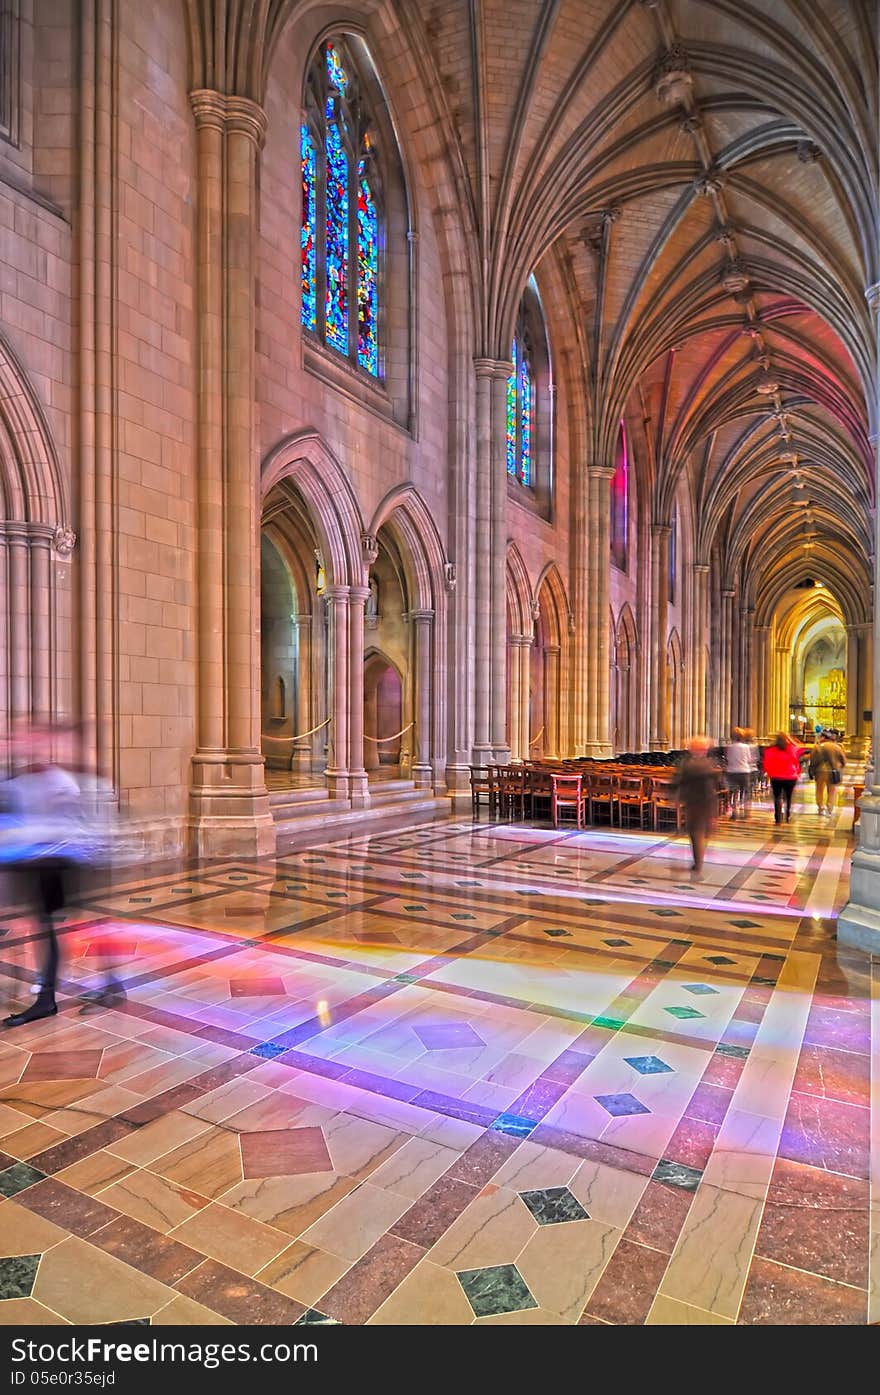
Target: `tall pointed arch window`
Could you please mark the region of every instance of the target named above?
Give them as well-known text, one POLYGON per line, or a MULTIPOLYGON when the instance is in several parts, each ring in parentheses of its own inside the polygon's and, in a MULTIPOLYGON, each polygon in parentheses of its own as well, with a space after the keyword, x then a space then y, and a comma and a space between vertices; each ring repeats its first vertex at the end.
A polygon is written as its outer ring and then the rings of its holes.
POLYGON ((518 496, 549 513, 552 473, 553 390, 548 340, 537 287, 531 279, 521 302, 510 352, 511 371, 506 384, 506 462, 509 479, 526 489, 527 494, 513 486, 518 496))
POLYGON ((321 43, 308 70, 304 111, 300 131, 301 199, 301 318, 303 327, 374 379, 384 378, 384 364, 380 345, 385 217, 380 135, 367 90, 350 49, 340 37, 321 43))
POLYGON ((615 566, 622 571, 627 571, 628 553, 629 510, 629 464, 628 445, 624 424, 621 420, 619 431, 614 473, 611 483, 611 518, 610 523, 611 545, 611 557, 615 566))

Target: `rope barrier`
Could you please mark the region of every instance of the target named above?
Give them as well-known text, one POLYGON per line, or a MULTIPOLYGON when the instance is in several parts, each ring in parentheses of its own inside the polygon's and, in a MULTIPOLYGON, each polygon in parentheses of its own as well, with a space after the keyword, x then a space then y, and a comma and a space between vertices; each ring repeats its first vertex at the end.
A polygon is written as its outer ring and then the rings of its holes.
POLYGON ((412 721, 405 727, 394 735, 382 738, 377 738, 364 734, 364 740, 368 740, 377 744, 393 741, 405 734, 414 727, 416 722, 412 721))
POLYGON ((536 736, 531 739, 529 743, 529 747, 536 745, 544 732, 545 728, 543 725, 536 736))
POLYGON ((290 737, 278 738, 283 740, 296 742, 321 730, 331 722, 332 718, 328 717, 323 722, 308 730, 290 737))

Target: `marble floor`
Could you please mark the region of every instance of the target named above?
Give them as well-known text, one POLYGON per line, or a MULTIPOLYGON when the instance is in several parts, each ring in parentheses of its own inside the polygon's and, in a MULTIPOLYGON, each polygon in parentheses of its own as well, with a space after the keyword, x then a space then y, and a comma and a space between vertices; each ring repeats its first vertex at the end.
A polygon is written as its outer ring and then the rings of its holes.
MULTIPOLYGON (((852 812, 825 823, 806 808, 779 831, 763 806, 718 830, 702 881, 691 884, 684 841, 665 835, 438 822, 306 848, 274 862, 239 861, 118 883, 73 909, 64 929, 60 1015, 0 1037, 0 1323, 639 1324, 862 1324, 880 1319, 880 1092, 869 1068, 880 1025, 880 965, 836 946, 833 915, 845 897, 852 812), (83 1012, 81 999, 109 958, 127 984, 127 1001, 116 1008, 83 1012)), ((2 986, 8 1002, 25 1002, 33 978, 29 921, 12 913, 0 920, 2 986)))

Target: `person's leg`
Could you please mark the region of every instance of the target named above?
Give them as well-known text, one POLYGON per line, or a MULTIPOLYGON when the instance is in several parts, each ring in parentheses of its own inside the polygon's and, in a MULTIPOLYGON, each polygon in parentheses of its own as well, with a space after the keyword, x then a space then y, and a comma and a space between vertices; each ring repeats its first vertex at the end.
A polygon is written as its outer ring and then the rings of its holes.
POLYGON ((815 777, 815 794, 817 809, 820 815, 824 813, 825 809, 826 788, 827 778, 820 770, 815 777))
POLYGON ((34 877, 34 901, 40 928, 39 934, 43 950, 43 962, 38 994, 31 1006, 23 1011, 6 1017, 3 1023, 6 1029, 57 1014, 55 995, 57 982, 59 958, 59 947, 54 925, 54 915, 64 904, 63 874, 59 868, 50 865, 36 867, 34 877))
POLYGON ((785 817, 785 821, 789 823, 791 816, 791 812, 792 798, 796 782, 793 780, 784 781, 785 817))
POLYGON ((782 823, 782 801, 783 797, 782 782, 778 779, 772 777, 771 784, 774 807, 774 820, 777 825, 782 823))

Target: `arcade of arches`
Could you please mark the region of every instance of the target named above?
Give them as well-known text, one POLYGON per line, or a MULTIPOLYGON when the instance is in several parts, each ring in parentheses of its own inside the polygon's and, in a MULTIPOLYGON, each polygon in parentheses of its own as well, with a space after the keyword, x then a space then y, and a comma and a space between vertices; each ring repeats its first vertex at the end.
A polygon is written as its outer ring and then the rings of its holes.
MULTIPOLYGON (((856 977, 880 950, 880 772, 871 774, 872 713, 880 709, 880 647, 875 609, 880 337, 880 12, 874 0, 815 6, 804 0, 359 0, 359 4, 246 0, 17 0, 0 8, 0 713, 3 721, 81 719, 91 758, 112 783, 131 826, 155 858, 249 872, 331 832, 357 849, 396 819, 438 830, 471 814, 471 766, 680 749, 693 734, 840 732, 863 795, 858 829, 849 802, 803 863, 825 900, 800 883, 789 892, 805 937, 785 966, 795 986, 816 949, 805 908, 827 917, 856 977)), ((636 1202, 604 1201, 531 1160, 513 1188, 572 1186, 571 1205, 624 1232, 636 1202)), ((310 1308, 378 1238, 356 1255, 313 1236, 327 1282, 264 1283, 310 1308)), ((673 1281, 664 1301, 727 1321, 762 1307, 746 1275, 726 1306, 673 1281)), ((411 1149, 429 1187, 474 1142, 464 1113, 429 1134, 444 1166, 411 1149)), ((349 960, 390 966, 388 905, 362 917, 349 960)), ((519 1109, 520 1077, 484 1083, 476 1111, 519 1109)), ((763 915, 744 883, 765 854, 749 843, 729 897, 763 915)), ((849 1294, 869 1281, 818 1267, 847 1322, 849 1294)), ((548 1069, 563 1050, 562 1037, 538 1023, 536 1053, 548 1069)), ((464 1239, 456 1272, 502 1263, 464 1239)), ((648 962, 677 959, 685 940, 653 936, 648 962)), ((170 918, 191 941, 216 925, 194 913, 170 918)), ((449 946, 427 935, 395 972, 449 946)), ((760 997, 776 950, 753 948, 760 997)), ((492 990, 500 1003, 520 996, 515 967, 492 990)), ((710 894, 699 927, 723 957, 730 930, 712 939, 710 894)), ((574 1321, 575 1295, 536 1304, 574 1321)), ((669 1038, 670 1068, 701 1032, 669 1038)), ((667 1259, 676 1240, 626 1239, 667 1259)), ((229 906, 231 936, 258 894, 229 906)), ((373 1127, 420 1132, 392 1110, 373 1127)), ((448 855, 476 857, 468 826, 448 855)), ((477 1317, 511 1311, 470 1294, 477 1317)), ((211 1302, 184 1280, 180 1305, 211 1302)), ((379 1078, 381 1045, 357 1064, 379 1078)), ((629 1320, 610 1304, 585 1320, 629 1320)), ((355 1186, 370 1168, 335 1169, 355 1186)), ((394 1243, 422 1244, 415 1222, 394 1243)), ((702 1169, 685 1151, 668 1165, 702 1169)), ((708 1093, 730 1083, 719 1064, 708 1093)))

